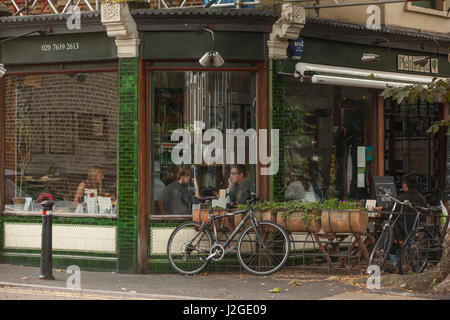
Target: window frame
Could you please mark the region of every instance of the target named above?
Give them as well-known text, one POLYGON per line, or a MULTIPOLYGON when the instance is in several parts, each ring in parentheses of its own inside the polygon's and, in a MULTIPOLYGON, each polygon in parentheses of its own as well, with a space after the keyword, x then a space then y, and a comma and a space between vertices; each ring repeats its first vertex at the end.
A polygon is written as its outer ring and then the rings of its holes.
MULTIPOLYGON (((177 66, 173 66, 173 61, 154 60, 156 61, 146 61, 144 67, 146 80, 146 94, 145 105, 150 114, 149 117, 149 129, 148 133, 149 141, 148 146, 150 154, 148 158, 148 179, 149 187, 144 196, 149 197, 147 215, 149 220, 165 221, 184 220, 190 220, 193 214, 183 215, 168 215, 154 214, 152 201, 153 173, 153 157, 152 153, 153 147, 153 141, 152 134, 153 130, 154 102, 154 95, 152 91, 152 73, 157 72, 247 72, 251 73, 252 89, 252 93, 256 101, 253 107, 254 119, 251 120, 256 130, 264 127, 264 121, 261 121, 258 116, 266 105, 262 93, 265 87, 262 73, 267 70, 265 63, 250 61, 236 61, 236 64, 242 63, 250 66, 240 66, 211 67, 189 66, 198 63, 197 61, 176 61, 177 66), (152 64, 156 62, 156 66, 152 64)), ((264 183, 260 177, 256 174, 260 167, 260 163, 253 165, 255 169, 251 171, 252 186, 258 193, 261 187, 264 183)), ((267 129, 270 128, 268 122, 269 114, 267 113, 267 129)))
MULTIPOLYGON (((8 71, 0 80, 0 152, 3 156, 0 159, 0 215, 9 216, 40 216, 43 214, 38 211, 9 211, 5 208, 6 204, 5 174, 6 136, 6 115, 6 79, 9 77, 36 75, 62 74, 93 73, 116 73, 117 77, 119 69, 117 65, 116 61, 101 61, 93 63, 75 63, 32 65, 21 65, 5 66, 7 70, 10 66, 14 71, 8 71), (111 63, 114 63, 114 66, 106 66, 111 63)), ((112 214, 99 214, 64 212, 54 212, 53 216, 84 218, 103 218, 118 219, 118 213, 112 214)), ((116 182, 116 189, 118 192, 118 182, 116 182)), ((117 97, 119 93, 119 89, 117 86, 117 97)), ((117 165, 117 171, 119 170, 117 165)), ((118 178, 118 172, 116 174, 118 178)))

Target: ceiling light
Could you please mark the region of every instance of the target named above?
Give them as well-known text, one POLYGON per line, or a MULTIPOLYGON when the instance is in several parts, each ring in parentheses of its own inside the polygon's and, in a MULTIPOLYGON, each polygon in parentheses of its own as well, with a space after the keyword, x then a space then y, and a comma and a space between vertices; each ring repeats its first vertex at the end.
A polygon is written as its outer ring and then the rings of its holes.
POLYGON ((207 31, 211 33, 212 39, 212 45, 211 50, 207 52, 199 59, 199 63, 203 66, 207 66, 214 65, 215 67, 219 67, 223 65, 224 64, 224 60, 221 56, 216 50, 215 52, 215 43, 214 32, 211 30, 207 28, 203 28, 199 31, 207 31))

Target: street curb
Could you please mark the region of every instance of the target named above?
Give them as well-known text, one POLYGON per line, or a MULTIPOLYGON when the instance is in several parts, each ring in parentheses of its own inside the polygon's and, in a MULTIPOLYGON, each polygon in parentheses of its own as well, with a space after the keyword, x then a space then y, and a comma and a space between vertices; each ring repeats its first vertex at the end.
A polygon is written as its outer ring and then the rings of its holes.
POLYGON ((63 287, 28 284, 9 282, 0 282, 0 286, 17 287, 33 288, 40 289, 46 289, 68 291, 76 293, 96 293, 111 294, 123 296, 130 296, 130 298, 137 297, 148 298, 154 300, 216 300, 214 299, 200 297, 180 296, 175 295, 155 294, 151 294, 135 293, 123 291, 100 290, 92 289, 72 289, 63 287))

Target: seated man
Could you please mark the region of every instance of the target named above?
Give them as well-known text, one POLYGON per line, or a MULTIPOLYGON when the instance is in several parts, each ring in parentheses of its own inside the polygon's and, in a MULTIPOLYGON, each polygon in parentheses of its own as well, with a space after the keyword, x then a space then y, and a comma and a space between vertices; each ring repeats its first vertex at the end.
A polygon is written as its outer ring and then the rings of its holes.
POLYGON ((189 188, 189 184, 191 180, 190 174, 190 170, 186 167, 182 167, 179 171, 177 175, 177 180, 171 183, 165 187, 161 197, 164 210, 166 214, 179 215, 190 214, 189 209, 189 205, 191 202, 193 196, 199 197, 199 191, 196 179, 192 179, 194 184, 194 188, 189 188))
POLYGON ((229 183, 228 190, 229 188, 230 199, 231 203, 238 204, 245 204, 250 197, 251 185, 249 178, 245 178, 246 174, 246 170, 245 166, 241 165, 234 165, 231 170, 230 174, 229 183))
MULTIPOLYGON (((396 262, 396 252, 401 247, 401 242, 405 240, 409 232, 411 232, 416 218, 415 211, 409 208, 403 208, 403 212, 404 214, 400 216, 394 226, 394 243, 393 247, 391 251, 391 255, 390 259, 393 266, 396 262)), ((402 202, 409 201, 411 204, 416 205, 423 207, 427 207, 428 205, 423 195, 417 191, 418 180, 416 174, 405 174, 402 180, 403 192, 399 195, 398 200, 402 202)), ((400 211, 400 207, 399 205, 395 211, 400 211)))

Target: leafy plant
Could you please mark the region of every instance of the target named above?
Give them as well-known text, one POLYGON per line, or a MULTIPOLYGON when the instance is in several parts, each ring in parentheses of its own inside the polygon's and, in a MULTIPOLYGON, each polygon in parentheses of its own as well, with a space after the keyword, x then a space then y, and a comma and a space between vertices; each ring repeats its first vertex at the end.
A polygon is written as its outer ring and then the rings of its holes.
POLYGON ((324 210, 343 210, 358 209, 362 209, 363 207, 360 201, 354 200, 339 200, 335 198, 331 198, 331 199, 324 200, 321 204, 321 209, 324 210))

